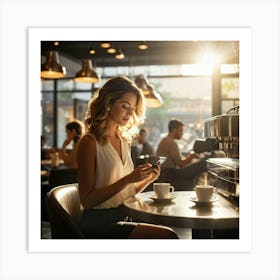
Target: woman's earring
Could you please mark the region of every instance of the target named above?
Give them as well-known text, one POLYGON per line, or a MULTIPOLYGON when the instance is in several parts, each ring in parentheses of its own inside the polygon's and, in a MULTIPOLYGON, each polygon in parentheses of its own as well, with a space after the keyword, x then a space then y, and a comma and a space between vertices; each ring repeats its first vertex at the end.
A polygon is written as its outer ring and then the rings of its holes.
POLYGON ((110 111, 110 107, 109 108, 108 106, 107 111, 110 111))

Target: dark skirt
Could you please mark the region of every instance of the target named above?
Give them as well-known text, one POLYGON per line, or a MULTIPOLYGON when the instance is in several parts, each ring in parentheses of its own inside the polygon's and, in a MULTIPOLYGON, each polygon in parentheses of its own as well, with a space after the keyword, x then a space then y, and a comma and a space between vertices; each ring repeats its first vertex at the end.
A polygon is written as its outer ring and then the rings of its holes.
POLYGON ((130 219, 125 214, 123 205, 116 208, 104 209, 89 209, 84 211, 80 222, 80 226, 86 238, 97 239, 124 239, 128 238, 130 234, 136 226, 138 224, 131 222, 126 222, 130 219), (124 221, 125 223, 118 223, 124 221))

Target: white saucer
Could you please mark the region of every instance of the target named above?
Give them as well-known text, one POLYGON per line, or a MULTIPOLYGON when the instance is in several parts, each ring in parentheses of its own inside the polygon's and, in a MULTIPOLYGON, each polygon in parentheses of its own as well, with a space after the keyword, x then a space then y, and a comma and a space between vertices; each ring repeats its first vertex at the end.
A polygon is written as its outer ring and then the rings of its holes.
POLYGON ((203 204, 203 205, 207 204, 211 204, 219 200, 220 199, 216 196, 213 196, 210 201, 198 201, 197 197, 191 197, 190 200, 195 203, 198 204, 203 204))
POLYGON ((170 197, 162 198, 158 198, 154 193, 153 195, 149 195, 148 197, 153 200, 155 201, 153 202, 159 202, 163 203, 166 202, 170 202, 176 197, 173 195, 168 196, 170 197))

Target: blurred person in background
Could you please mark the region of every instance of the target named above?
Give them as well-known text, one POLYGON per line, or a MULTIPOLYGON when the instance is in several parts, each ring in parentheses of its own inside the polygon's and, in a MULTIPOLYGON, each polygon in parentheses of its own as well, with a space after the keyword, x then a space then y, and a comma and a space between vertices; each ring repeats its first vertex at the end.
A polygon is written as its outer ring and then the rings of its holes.
POLYGON ((149 163, 147 162, 152 163, 154 160, 154 149, 152 145, 147 141, 147 131, 143 128, 141 128, 138 135, 135 139, 134 142, 131 147, 131 153, 133 162, 135 167, 142 164, 149 163))
POLYGON ((206 171, 206 161, 200 158, 198 154, 192 152, 184 158, 181 155, 178 144, 177 145, 176 140, 182 139, 184 128, 184 123, 176 119, 171 119, 168 124, 168 135, 161 140, 158 146, 156 153, 157 156, 164 156, 168 158, 161 166, 162 170, 168 169, 169 173, 172 172, 173 174, 172 176, 178 180, 187 180, 192 179, 198 175, 206 171))
POLYGON ((75 120, 68 123, 67 124, 65 128, 66 130, 66 134, 67 136, 59 152, 59 158, 63 160, 65 165, 69 168, 77 168, 77 153, 79 141, 82 135, 84 130, 84 126, 83 123, 78 120, 75 120), (66 151, 67 146, 72 143, 72 148, 70 151, 66 151))
POLYGON ((141 128, 139 132, 138 141, 138 143, 142 145, 142 148, 140 152, 138 153, 141 155, 150 155, 154 154, 154 149, 152 145, 147 141, 147 131, 143 128, 141 128))

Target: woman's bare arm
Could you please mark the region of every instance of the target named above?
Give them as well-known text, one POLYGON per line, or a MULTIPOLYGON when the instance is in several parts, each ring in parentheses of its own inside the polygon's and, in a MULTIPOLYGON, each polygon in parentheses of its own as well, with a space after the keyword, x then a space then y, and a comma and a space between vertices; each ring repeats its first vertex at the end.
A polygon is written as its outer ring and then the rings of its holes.
POLYGON ((78 160, 78 174, 79 190, 80 198, 82 205, 86 208, 90 208, 95 206, 105 201, 113 196, 125 188, 128 184, 143 181, 144 184, 148 184, 149 179, 148 178, 152 176, 147 172, 148 165, 139 166, 126 176, 109 186, 105 186, 99 189, 94 189, 95 179, 96 149, 96 145, 95 140, 89 136, 85 136, 80 140, 77 158, 78 160))

